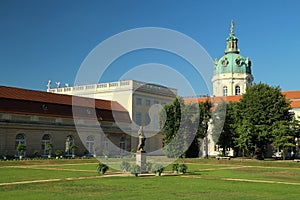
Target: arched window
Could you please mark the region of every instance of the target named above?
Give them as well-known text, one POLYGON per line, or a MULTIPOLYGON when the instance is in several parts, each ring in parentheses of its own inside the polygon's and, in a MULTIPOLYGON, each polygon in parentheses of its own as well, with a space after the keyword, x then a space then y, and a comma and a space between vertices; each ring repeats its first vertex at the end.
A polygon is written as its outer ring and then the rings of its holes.
POLYGON ((25 135, 23 134, 18 134, 16 137, 15 143, 15 147, 16 147, 20 144, 22 144, 26 145, 25 139, 25 135))
POLYGON ((72 155, 72 152, 71 147, 74 143, 74 140, 72 136, 70 135, 68 136, 67 136, 65 144, 65 151, 66 155, 72 155))
POLYGON ((108 156, 104 154, 109 154, 109 139, 105 136, 103 139, 103 155, 106 156, 108 156))
POLYGON ((241 94, 240 90, 240 86, 236 86, 235 89, 235 95, 240 95, 241 94))
POLYGON ((86 143, 86 147, 89 153, 94 155, 95 153, 95 147, 94 149, 95 145, 95 137, 91 135, 90 134, 87 138, 86 143))
POLYGON ((123 135, 120 139, 120 153, 121 155, 124 154, 124 153, 126 149, 125 137, 123 135))
POLYGON ((48 150, 47 145, 50 144, 51 144, 51 138, 49 134, 45 134, 42 138, 42 155, 47 155, 51 154, 51 149, 48 150))
POLYGON ((223 96, 228 96, 228 90, 227 86, 224 86, 223 89, 223 96))
MULTIPOLYGON (((20 144, 26 145, 25 135, 23 134, 18 134, 17 136, 16 134, 15 145, 16 150, 18 146, 20 144)), ((18 156, 25 156, 25 151, 22 153, 23 152, 18 150, 18 156)))

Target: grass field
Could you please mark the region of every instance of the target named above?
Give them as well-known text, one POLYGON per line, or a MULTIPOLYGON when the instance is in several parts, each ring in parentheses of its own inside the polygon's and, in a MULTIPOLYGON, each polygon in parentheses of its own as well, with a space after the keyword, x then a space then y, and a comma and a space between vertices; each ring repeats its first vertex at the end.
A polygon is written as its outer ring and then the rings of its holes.
POLYGON ((171 171, 171 166, 166 168, 166 173, 159 177, 148 175, 136 177, 126 174, 118 173, 113 170, 102 176, 98 175, 96 171, 97 160, 91 159, 76 159, 72 160, 54 160, 32 161, 0 161, 0 199, 84 199, 211 199, 300 199, 300 163, 296 163, 289 161, 265 161, 243 160, 234 159, 229 161, 225 160, 219 161, 211 159, 207 160, 199 159, 186 159, 185 162, 188 166, 188 173, 183 175, 174 175, 171 171))

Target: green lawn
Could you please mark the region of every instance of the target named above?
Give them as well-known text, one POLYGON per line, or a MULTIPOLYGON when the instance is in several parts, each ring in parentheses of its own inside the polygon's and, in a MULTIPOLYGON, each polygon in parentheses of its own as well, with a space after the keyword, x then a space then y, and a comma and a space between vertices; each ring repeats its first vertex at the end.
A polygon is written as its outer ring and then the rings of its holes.
MULTIPOLYGON (((299 199, 300 195, 300 163, 269 161, 259 161, 243 160, 242 163, 238 160, 223 161, 194 159, 192 160, 185 160, 189 168, 188 173, 184 175, 173 176, 167 175, 159 177, 152 176, 130 177, 110 177, 107 175, 101 176, 96 173, 97 160, 90 159, 86 160, 73 160, 27 161, 0 161, 0 184, 10 182, 34 180, 59 179, 52 182, 34 183, 7 185, 0 185, 0 199, 97 199, 212 199, 299 199), (89 179, 76 179, 76 177, 92 177, 89 179), (66 180, 66 178, 75 178, 72 180, 66 180), (265 183, 259 181, 270 181, 265 183), (240 180, 244 179, 248 181, 240 180)), ((171 170, 170 166, 165 170, 171 170)), ((169 175, 172 171, 167 171, 169 175)))

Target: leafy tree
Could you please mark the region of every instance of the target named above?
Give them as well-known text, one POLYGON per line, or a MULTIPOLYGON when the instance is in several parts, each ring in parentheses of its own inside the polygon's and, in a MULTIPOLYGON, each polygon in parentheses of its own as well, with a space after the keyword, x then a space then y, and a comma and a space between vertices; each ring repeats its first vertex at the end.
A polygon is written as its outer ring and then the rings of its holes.
POLYGON ((277 145, 281 143, 279 140, 283 132, 287 131, 286 134, 289 133, 287 124, 288 124, 292 121, 293 115, 289 112, 290 108, 290 103, 286 101, 285 97, 283 96, 279 87, 271 87, 266 84, 260 83, 254 85, 247 89, 247 92, 243 96, 239 103, 239 107, 240 121, 236 129, 238 134, 235 140, 236 145, 246 150, 251 154, 253 154, 259 159, 264 159, 264 153, 268 144, 272 144, 273 143, 277 145))
POLYGON ((214 143, 218 143, 220 135, 223 130, 226 117, 226 113, 227 105, 225 101, 221 101, 223 102, 214 105, 214 110, 212 114, 211 126, 212 136, 214 143))
POLYGON ((276 129, 273 131, 274 137, 273 145, 279 149, 281 149, 283 159, 285 159, 285 152, 287 147, 294 147, 295 145, 295 139, 293 135, 291 134, 291 130, 288 124, 284 121, 277 121, 279 122, 275 123, 276 129))
POLYGON ((297 153, 297 154, 293 156, 297 156, 295 157, 299 158, 299 154, 300 154, 299 150, 299 146, 296 145, 296 142, 297 144, 300 137, 300 122, 294 117, 290 125, 290 129, 291 133, 294 137, 293 142, 294 140, 295 144, 294 150, 296 151, 292 151, 297 153))
POLYGON ((180 135, 176 137, 176 135, 178 131, 180 126, 181 116, 181 105, 183 105, 182 99, 176 98, 173 102, 172 104, 167 104, 164 106, 164 110, 160 113, 160 127, 162 128, 164 135, 163 143, 165 148, 165 152, 168 157, 177 157, 181 156, 182 152, 181 153, 182 145, 180 135))
POLYGON ((197 134, 198 138, 203 138, 207 136, 207 132, 210 119, 211 119, 211 115, 212 103, 207 99, 205 102, 201 103, 201 102, 198 104, 199 108, 199 115, 196 116, 199 117, 198 122, 199 122, 197 134))
POLYGON ((206 136, 207 127, 207 123, 209 119, 210 103, 206 102, 207 103, 193 104, 189 104, 185 105, 181 98, 176 98, 172 104, 167 104, 164 108, 160 115, 160 125, 164 133, 164 139, 163 141, 165 149, 165 152, 168 157, 198 157, 199 151, 199 147, 198 138, 206 136))
POLYGON ((238 122, 238 103, 234 102, 231 102, 227 103, 223 102, 217 107, 218 117, 217 122, 213 123, 214 124, 213 131, 213 138, 216 143, 223 149, 222 154, 224 157, 226 153, 226 149, 235 147, 234 143, 234 139, 238 122), (223 117, 226 117, 222 119, 219 119, 223 117))
POLYGON ((252 136, 251 135, 253 128, 252 124, 245 120, 246 121, 241 121, 241 123, 237 126, 236 131, 236 136, 234 137, 234 141, 235 147, 242 151, 242 156, 246 156, 245 155, 250 153, 251 151, 249 150, 253 149, 252 140, 252 136))

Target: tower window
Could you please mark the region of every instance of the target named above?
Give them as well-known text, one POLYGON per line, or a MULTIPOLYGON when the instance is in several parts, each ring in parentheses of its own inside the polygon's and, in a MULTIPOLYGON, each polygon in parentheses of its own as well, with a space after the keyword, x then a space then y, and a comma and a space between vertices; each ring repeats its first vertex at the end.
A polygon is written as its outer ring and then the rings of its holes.
POLYGON ((223 96, 228 96, 228 90, 227 86, 224 86, 223 89, 223 96))
POLYGON ((240 86, 236 86, 235 89, 235 95, 240 95, 241 94, 240 90, 240 86))

